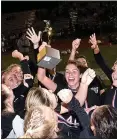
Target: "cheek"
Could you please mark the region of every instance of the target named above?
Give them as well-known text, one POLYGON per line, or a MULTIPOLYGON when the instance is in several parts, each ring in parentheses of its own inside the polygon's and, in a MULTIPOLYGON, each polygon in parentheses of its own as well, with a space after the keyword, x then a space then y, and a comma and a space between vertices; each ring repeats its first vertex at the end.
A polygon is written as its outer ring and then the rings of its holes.
POLYGON ((80 74, 76 74, 75 76, 75 80, 79 81, 80 77, 80 74))
POLYGON ((65 74, 65 79, 68 80, 68 74, 65 74))
POLYGON ((117 65, 115 65, 115 69, 117 72, 117 65))

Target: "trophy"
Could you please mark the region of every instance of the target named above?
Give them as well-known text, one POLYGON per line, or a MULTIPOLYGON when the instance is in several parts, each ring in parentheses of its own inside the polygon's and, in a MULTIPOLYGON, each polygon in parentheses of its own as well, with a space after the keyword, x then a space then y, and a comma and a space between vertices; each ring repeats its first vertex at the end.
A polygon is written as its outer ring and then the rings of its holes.
MULTIPOLYGON (((45 47, 38 53, 37 58, 37 65, 44 68, 52 70, 52 69, 56 67, 57 64, 61 61, 60 56, 60 51, 56 49, 46 46, 47 47, 45 47)), ((42 33, 43 36, 43 33, 47 33, 48 39, 48 43, 50 46, 52 35, 52 27, 50 25, 50 21, 46 20, 43 21, 47 24, 46 25, 44 31, 42 33)))
POLYGON ((43 32, 43 33, 46 32, 48 37, 48 44, 52 43, 51 42, 52 36, 52 28, 50 24, 50 21, 48 20, 43 20, 46 24, 45 28, 43 32))

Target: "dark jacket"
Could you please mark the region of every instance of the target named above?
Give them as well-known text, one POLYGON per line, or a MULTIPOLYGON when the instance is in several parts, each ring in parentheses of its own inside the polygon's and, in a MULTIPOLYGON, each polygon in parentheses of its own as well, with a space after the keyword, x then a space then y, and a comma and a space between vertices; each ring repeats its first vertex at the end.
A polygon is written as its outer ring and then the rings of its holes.
POLYGON ((111 70, 105 62, 100 52, 98 54, 94 54, 94 59, 95 57, 96 62, 100 67, 102 70, 107 76, 112 83, 112 76, 111 78, 112 72, 112 68, 111 70))

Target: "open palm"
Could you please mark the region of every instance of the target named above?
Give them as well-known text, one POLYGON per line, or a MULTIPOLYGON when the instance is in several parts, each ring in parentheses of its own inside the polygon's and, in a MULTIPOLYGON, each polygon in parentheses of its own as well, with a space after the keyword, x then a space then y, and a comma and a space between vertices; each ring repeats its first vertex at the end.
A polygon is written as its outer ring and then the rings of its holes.
POLYGON ((30 41, 34 44, 38 44, 40 40, 41 36, 40 38, 41 34, 41 31, 38 32, 38 37, 37 34, 36 35, 35 31, 32 26, 31 29, 27 29, 29 30, 25 33, 29 36, 25 36, 30 40, 32 40, 30 41))

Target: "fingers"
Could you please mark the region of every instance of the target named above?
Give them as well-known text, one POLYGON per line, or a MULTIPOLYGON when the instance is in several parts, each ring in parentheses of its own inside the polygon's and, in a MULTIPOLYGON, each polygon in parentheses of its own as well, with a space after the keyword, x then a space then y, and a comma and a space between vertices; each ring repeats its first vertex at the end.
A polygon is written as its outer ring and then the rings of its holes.
POLYGON ((34 29, 35 28, 31 27, 33 35, 35 35, 36 34, 34 29))
POLYGON ((90 111, 94 110, 99 107, 95 105, 89 108, 86 108, 85 110, 87 113, 88 115, 90 112, 90 111))
POLYGON ((31 39, 31 35, 32 36, 37 34, 35 32, 32 26, 30 30, 29 27, 27 32, 26 32, 28 36, 27 37, 29 36, 30 38, 27 39, 31 39))
POLYGON ((88 84, 90 84, 90 83, 92 80, 92 78, 93 80, 96 75, 94 70, 89 68, 84 72, 84 73, 82 77, 82 82, 85 82, 86 84, 87 81, 85 80, 91 80, 90 81, 90 82, 88 81, 88 84))
POLYGON ((89 42, 93 44, 93 42, 90 38, 89 42))
POLYGON ((19 59, 23 58, 23 54, 18 51, 19 50, 14 50, 12 53, 12 57, 15 58, 19 58, 19 59))
POLYGON ((46 45, 47 47, 47 43, 46 42, 42 42, 42 44, 39 48, 39 53, 46 45))
POLYGON ((24 78, 25 80, 28 79, 33 79, 33 76, 30 74, 24 74, 24 78))
POLYGON ((96 37, 95 34, 95 33, 91 35, 90 38, 90 39, 96 37))
POLYGON ((30 31, 32 30, 28 28, 28 33, 32 36, 33 34, 34 36, 33 31, 30 31))
POLYGON ((93 69, 89 69, 88 71, 88 75, 92 78, 94 78, 96 75, 95 71, 93 69))
POLYGON ((81 39, 78 39, 77 37, 77 39, 73 41, 73 43, 74 45, 78 45, 80 43, 81 39))
POLYGON ((71 90, 67 89, 63 89, 61 90, 57 93, 57 94, 61 100, 65 103, 69 103, 71 100, 73 96, 73 94, 71 90))
POLYGON ((27 54, 24 58, 28 61, 29 60, 29 56, 27 54))
POLYGON ((26 38, 29 38, 27 39, 32 40, 30 37, 26 36, 26 38))

